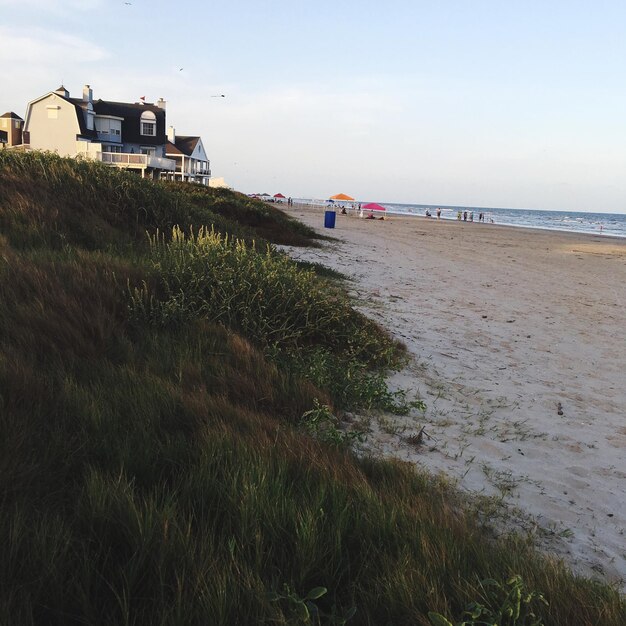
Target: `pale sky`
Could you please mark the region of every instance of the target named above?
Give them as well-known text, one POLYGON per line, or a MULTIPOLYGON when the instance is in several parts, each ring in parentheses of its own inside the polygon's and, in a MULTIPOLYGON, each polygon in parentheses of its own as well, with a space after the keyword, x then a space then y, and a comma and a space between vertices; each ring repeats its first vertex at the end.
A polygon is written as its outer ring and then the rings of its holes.
POLYGON ((201 135, 214 173, 239 191, 322 198, 341 192, 371 201, 626 213, 626 3, 622 0, 388 0, 384 3, 365 0, 231 0, 227 2, 118 0, 0 0, 0 65, 3 71, 0 112, 12 110, 24 117, 27 102, 63 84, 78 98, 85 83, 92 85, 95 98, 124 101, 167 99, 167 120, 179 134, 201 135))

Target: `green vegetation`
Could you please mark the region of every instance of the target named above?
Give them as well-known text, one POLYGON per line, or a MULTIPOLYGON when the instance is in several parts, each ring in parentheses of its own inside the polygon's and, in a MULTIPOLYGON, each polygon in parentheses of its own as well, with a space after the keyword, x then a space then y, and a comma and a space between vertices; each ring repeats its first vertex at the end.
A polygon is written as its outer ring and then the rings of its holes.
MULTIPOLYGON (((481 596, 481 601, 474 601, 467 606, 464 612, 464 618, 457 626, 491 626, 495 624, 501 626, 540 626, 544 623, 540 613, 548 604, 542 594, 536 591, 528 592, 520 576, 514 576, 504 585, 497 581, 490 579, 481 582, 482 591, 481 596)), ((430 612, 429 617, 433 626, 455 626, 439 613, 430 612)))
POLYGON ((409 408, 405 398, 389 393, 384 383, 384 370, 402 362, 402 348, 375 325, 354 311, 336 284, 287 260, 267 243, 315 244, 314 234, 270 206, 231 192, 151 182, 93 163, 68 160, 47 154, 0 152, 0 624, 85 624, 166 625, 221 624, 430 624, 429 614, 460 616, 471 601, 490 609, 482 582, 521 576, 529 589, 540 590, 548 603, 542 610, 545 625, 626 624, 625 604, 613 589, 571 575, 559 563, 540 558, 521 538, 491 539, 445 484, 405 464, 355 457, 348 445, 361 434, 347 430, 337 417, 343 408, 368 407, 409 408))

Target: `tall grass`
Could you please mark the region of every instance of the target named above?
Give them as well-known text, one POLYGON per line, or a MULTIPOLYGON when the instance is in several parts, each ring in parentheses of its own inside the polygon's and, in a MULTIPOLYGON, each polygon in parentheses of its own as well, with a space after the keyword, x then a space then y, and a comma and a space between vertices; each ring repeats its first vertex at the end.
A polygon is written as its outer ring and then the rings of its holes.
POLYGON ((151 323, 163 327, 176 327, 201 317, 222 324, 248 337, 277 363, 306 377, 330 392, 338 406, 400 408, 397 398, 388 392, 382 373, 370 370, 373 366, 390 367, 400 362, 400 347, 372 322, 354 310, 343 292, 318 278, 314 271, 301 269, 288 258, 268 247, 260 251, 244 242, 204 228, 186 234, 175 227, 170 238, 157 234, 150 237, 150 256, 153 273, 153 286, 145 283, 131 290, 130 317, 137 324, 151 323))
POLYGON ((96 161, 62 158, 52 153, 35 151, 23 153, 7 150, 0 152, 0 207, 0 231, 15 245, 23 248, 44 247, 61 248, 65 245, 78 245, 92 250, 107 246, 124 247, 126 252, 129 243, 144 242, 146 230, 160 230, 167 233, 175 224, 185 229, 191 226, 213 225, 216 230, 251 240, 298 245, 310 245, 316 236, 313 231, 278 211, 269 209, 265 204, 229 190, 214 190, 196 185, 180 185, 142 180, 138 175, 109 167, 96 161))
POLYGON ((397 346, 376 328, 375 324, 355 311, 344 294, 318 279, 314 272, 300 269, 286 256, 274 253, 270 248, 260 251, 241 240, 234 240, 213 230, 203 228, 185 235, 180 228, 174 228, 168 240, 158 234, 150 237, 151 262, 159 275, 164 296, 160 298, 152 294, 146 285, 134 292, 131 307, 131 317, 145 321, 150 320, 162 325, 178 324, 200 317, 220 322, 238 330, 265 346, 278 346, 297 350, 312 346, 322 346, 337 352, 346 352, 365 362, 386 365, 392 364, 397 352, 397 346))
MULTIPOLYGON (((356 458, 347 448, 325 444, 298 426, 303 414, 316 406, 360 401, 332 371, 341 363, 361 368, 392 363, 399 356, 392 341, 351 309, 347 299, 309 271, 303 273, 263 244, 241 243, 209 229, 183 237, 190 224, 181 219, 182 229, 166 240, 153 234, 170 220, 164 207, 154 207, 151 242, 135 233, 132 205, 120 204, 119 210, 91 196, 94 182, 70 187, 73 198, 64 196, 63 176, 79 177, 87 166, 48 155, 1 156, 0 166, 0 624, 77 625, 303 624, 294 602, 284 601, 285 589, 299 599, 318 586, 329 590, 315 601, 324 624, 337 624, 355 608, 350 624, 428 624, 428 611, 459 617, 468 602, 481 599, 482 579, 506 580, 516 573, 548 599, 545 625, 626 624, 624 601, 611 588, 572 576, 558 561, 541 558, 521 539, 492 540, 463 508, 451 488, 406 464, 356 458), (79 218, 71 214, 76 203, 84 206, 79 218), (99 233, 88 229, 102 222, 99 233)), ((175 193, 149 181, 127 182, 142 198, 175 193)), ((103 186, 127 180, 128 174, 100 171, 103 186)))

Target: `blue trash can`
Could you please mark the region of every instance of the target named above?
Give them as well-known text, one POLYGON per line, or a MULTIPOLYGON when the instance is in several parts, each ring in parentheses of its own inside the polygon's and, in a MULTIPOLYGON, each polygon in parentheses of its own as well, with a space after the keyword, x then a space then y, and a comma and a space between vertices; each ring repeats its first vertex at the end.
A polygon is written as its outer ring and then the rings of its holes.
POLYGON ((324 224, 325 228, 335 228, 336 212, 334 211, 326 211, 325 213, 325 217, 324 224))

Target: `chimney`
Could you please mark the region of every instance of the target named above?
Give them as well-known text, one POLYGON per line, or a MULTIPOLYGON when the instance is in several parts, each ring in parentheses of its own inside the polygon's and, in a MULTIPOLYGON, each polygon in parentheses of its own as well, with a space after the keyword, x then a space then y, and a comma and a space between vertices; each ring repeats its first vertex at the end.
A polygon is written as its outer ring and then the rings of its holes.
POLYGON ((175 129, 173 126, 169 126, 167 130, 167 139, 173 144, 175 144, 175 140, 176 136, 175 133, 175 129))
POLYGON ((156 105, 160 108, 164 110, 166 109, 166 102, 162 97, 157 101, 156 105))
POLYGON ((87 102, 93 102, 93 91, 90 87, 90 85, 86 84, 83 88, 83 100, 87 102))

